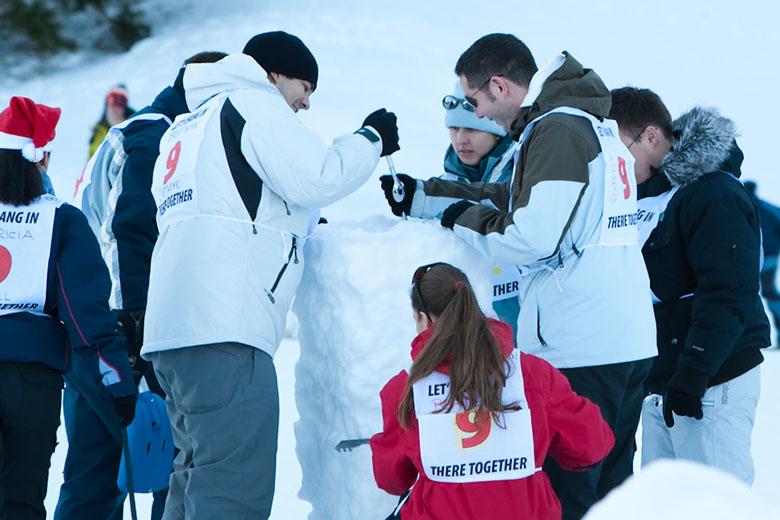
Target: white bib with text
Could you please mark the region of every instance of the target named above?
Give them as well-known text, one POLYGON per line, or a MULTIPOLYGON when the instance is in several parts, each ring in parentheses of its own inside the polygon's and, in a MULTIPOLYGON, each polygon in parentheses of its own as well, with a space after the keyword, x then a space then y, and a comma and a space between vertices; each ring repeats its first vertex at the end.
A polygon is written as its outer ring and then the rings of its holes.
POLYGON ((56 210, 63 202, 50 195, 43 195, 27 206, 16 206, 0 203, 0 315, 22 312, 44 315, 44 307, 46 296, 48 269, 56 210))
POLYGON ((510 369, 502 395, 503 403, 517 403, 522 409, 501 414, 501 426, 491 420, 489 414, 479 420, 473 412, 467 413, 456 403, 450 413, 438 412, 449 395, 450 378, 442 373, 434 372, 413 385, 415 412, 418 419, 421 457, 425 475, 431 480, 439 482, 463 483, 523 479, 536 473, 533 436, 530 412, 525 396, 519 349, 515 349, 509 359, 510 369))
POLYGON ((678 189, 676 186, 657 196, 651 197, 644 197, 638 201, 638 214, 639 244, 640 248, 644 246, 653 230, 656 228, 669 202, 678 189))
POLYGON ((157 205, 157 222, 160 233, 173 222, 200 215, 198 201, 195 169, 199 151, 209 119, 220 112, 212 109, 219 96, 206 103, 193 112, 179 115, 163 136, 160 143, 160 153, 155 164, 152 183, 152 192, 157 205))
POLYGON ((516 297, 519 295, 522 282, 522 276, 520 271, 516 265, 507 264, 495 267, 491 273, 491 282, 493 287, 492 300, 494 302, 516 297))
POLYGON ((519 154, 520 149, 527 136, 538 121, 551 114, 562 113, 586 118, 590 121, 600 144, 605 165, 604 196, 601 232, 598 245, 635 245, 638 239, 636 179, 634 169, 635 160, 620 139, 617 124, 614 120, 605 119, 603 122, 582 110, 569 107, 558 107, 531 121, 523 131, 515 157, 519 154))

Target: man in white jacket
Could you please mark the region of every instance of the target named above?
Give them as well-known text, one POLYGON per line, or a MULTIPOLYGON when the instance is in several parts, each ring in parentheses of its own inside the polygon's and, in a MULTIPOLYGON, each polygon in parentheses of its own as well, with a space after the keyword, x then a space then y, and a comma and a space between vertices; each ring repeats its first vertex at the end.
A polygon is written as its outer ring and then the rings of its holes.
POLYGON ((210 66, 187 65, 183 79, 190 114, 180 115, 162 138, 152 184, 160 236, 153 251, 143 353, 152 362, 165 392, 176 445, 181 451, 175 461, 164 519, 203 518, 267 518, 270 514, 274 488, 278 425, 278 390, 272 358, 281 341, 285 320, 303 271, 304 259, 298 243, 308 232, 311 209, 334 203, 364 184, 381 157, 399 149, 395 114, 381 109, 368 116, 359 131, 337 138, 331 147, 300 122, 293 112, 309 108, 309 97, 317 85, 317 62, 299 38, 280 31, 257 35, 248 42, 242 54, 231 55, 210 66))

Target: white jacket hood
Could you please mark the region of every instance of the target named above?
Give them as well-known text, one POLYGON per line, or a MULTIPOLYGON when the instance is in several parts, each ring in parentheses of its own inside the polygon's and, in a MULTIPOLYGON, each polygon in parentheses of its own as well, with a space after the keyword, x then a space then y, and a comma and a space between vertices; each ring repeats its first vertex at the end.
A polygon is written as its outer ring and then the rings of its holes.
POLYGON ((183 79, 186 101, 189 108, 193 111, 207 100, 224 91, 247 88, 264 90, 281 97, 283 97, 275 86, 271 84, 264 69, 250 56, 241 53, 229 55, 215 63, 194 63, 186 66, 183 79))

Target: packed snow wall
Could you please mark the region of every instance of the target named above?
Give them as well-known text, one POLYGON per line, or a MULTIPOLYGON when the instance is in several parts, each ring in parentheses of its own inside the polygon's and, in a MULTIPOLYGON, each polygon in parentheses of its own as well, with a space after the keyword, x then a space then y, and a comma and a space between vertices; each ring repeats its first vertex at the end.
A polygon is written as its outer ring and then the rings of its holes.
POLYGON ((483 311, 490 315, 490 263, 436 221, 402 220, 376 216, 357 224, 322 224, 306 246, 304 274, 293 307, 299 323, 298 335, 301 351, 295 374, 296 401, 300 419, 295 425, 297 452, 302 471, 302 486, 299 496, 313 504, 310 520, 366 518, 385 518, 396 505, 398 499, 378 489, 374 482, 369 445, 362 445, 349 452, 336 452, 335 447, 341 440, 367 438, 383 429, 379 391, 389 379, 411 364, 410 345, 416 334, 409 296, 411 278, 417 266, 438 261, 451 263, 466 273, 475 289, 483 311))

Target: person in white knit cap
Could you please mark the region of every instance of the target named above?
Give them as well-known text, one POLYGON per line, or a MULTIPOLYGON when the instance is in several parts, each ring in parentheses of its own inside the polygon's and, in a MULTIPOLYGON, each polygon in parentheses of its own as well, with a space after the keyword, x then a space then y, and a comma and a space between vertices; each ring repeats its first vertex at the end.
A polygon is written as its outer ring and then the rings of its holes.
POLYGON ((512 156, 514 152, 514 142, 500 125, 485 118, 478 118, 469 104, 465 102, 465 97, 460 83, 456 82, 453 93, 444 97, 441 102, 445 109, 445 125, 449 130, 451 144, 447 149, 444 160, 444 173, 440 178, 468 183, 475 182, 502 182, 509 181, 512 171, 512 156))

